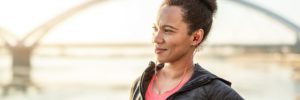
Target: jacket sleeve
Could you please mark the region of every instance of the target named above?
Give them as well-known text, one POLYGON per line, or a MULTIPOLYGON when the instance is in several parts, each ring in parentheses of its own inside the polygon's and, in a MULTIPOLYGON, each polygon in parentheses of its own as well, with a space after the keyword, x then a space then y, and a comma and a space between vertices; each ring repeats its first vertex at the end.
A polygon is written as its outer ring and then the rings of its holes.
POLYGON ((206 96, 210 99, 208 100, 244 100, 238 93, 229 86, 222 82, 223 81, 218 80, 214 80, 213 82, 212 80, 212 83, 204 87, 205 90, 208 96, 206 96))

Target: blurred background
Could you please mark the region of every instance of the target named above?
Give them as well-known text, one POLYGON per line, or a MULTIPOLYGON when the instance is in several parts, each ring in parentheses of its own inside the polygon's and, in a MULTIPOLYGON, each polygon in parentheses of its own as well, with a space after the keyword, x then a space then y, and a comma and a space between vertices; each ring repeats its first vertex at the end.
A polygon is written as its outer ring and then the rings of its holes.
MULTIPOLYGON (((129 99, 130 86, 133 80, 139 76, 147 66, 148 62, 154 59, 153 52, 153 48, 151 44, 152 32, 152 25, 155 20, 157 10, 161 0, 0 0, 0 100, 125 100, 129 99)), ((300 25, 299 0, 247 0, 218 0, 218 9, 212 29, 207 41, 201 47, 194 60, 205 68, 219 76, 231 81, 232 87, 248 100, 300 100, 300 25)))

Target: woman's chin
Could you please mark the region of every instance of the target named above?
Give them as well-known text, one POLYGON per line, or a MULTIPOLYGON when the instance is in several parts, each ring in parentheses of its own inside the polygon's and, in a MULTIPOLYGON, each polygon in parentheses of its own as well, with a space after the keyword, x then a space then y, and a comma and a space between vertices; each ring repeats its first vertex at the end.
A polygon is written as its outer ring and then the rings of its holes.
POLYGON ((156 57, 158 63, 165 63, 166 61, 166 59, 160 57, 156 57))

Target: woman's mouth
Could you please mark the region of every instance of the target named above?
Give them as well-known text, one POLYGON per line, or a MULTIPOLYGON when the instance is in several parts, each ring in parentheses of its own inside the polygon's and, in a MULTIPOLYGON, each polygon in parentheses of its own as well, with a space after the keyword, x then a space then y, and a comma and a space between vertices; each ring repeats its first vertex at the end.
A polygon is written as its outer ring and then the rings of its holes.
POLYGON ((158 54, 162 53, 168 49, 156 47, 155 49, 155 53, 158 54))

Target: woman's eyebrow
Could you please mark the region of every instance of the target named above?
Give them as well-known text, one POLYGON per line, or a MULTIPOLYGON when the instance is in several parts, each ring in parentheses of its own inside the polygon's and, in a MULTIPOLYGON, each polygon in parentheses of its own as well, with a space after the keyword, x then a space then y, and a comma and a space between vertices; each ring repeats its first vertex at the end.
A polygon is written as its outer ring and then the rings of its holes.
POLYGON ((170 25, 164 25, 161 27, 165 28, 168 27, 173 29, 178 30, 178 29, 170 25))

